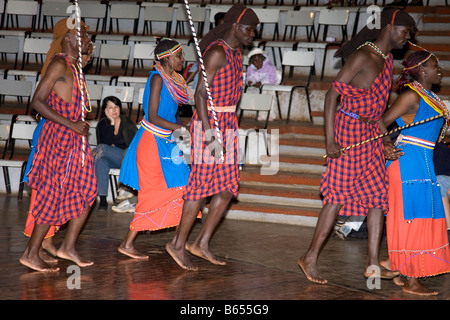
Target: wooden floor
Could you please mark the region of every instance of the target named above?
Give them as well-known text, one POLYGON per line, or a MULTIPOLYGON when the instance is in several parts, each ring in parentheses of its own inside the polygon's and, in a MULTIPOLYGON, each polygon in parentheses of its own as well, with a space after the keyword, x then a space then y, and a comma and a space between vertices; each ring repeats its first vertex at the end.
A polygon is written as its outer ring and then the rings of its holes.
MULTIPOLYGON (((450 274, 424 280, 426 285, 441 292, 436 297, 422 298, 404 293, 389 280, 382 280, 379 289, 369 289, 362 273, 366 252, 366 240, 352 238, 344 241, 333 236, 321 254, 320 263, 322 273, 330 282, 326 285, 316 285, 308 281, 297 265, 297 259, 308 247, 314 228, 289 225, 242 221, 225 219, 213 237, 212 251, 227 260, 227 266, 215 266, 198 258, 193 258, 199 268, 199 272, 186 272, 179 268, 165 251, 164 246, 173 236, 173 230, 139 235, 135 246, 151 255, 149 261, 136 261, 118 253, 117 248, 127 231, 132 215, 93 210, 78 241, 78 250, 83 257, 91 259, 95 262, 93 266, 81 269, 79 282, 72 281, 74 273, 71 261, 59 260, 60 272, 50 274, 33 272, 18 262, 27 243, 27 238, 22 234, 29 203, 29 196, 20 201, 14 196, 0 195, 0 300, 44 299, 53 300, 132 300, 137 299, 172 300, 329 300, 448 300, 450 296, 450 274), (69 288, 79 283, 81 288, 69 288)), ((55 237, 55 242, 59 244, 66 230, 62 229, 55 237)), ((385 239, 381 251, 381 258, 387 258, 385 239)), ((198 232, 201 222, 197 222, 191 237, 198 232)))

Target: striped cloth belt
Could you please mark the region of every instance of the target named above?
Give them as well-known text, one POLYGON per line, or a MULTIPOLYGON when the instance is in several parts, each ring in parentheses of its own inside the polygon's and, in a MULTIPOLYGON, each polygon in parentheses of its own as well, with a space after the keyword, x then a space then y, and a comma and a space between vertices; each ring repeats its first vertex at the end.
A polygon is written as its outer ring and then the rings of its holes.
MULTIPOLYGON (((234 106, 214 106, 215 111, 220 112, 235 112, 236 110, 236 105, 232 105, 234 106)), ((208 104, 208 110, 211 111, 212 109, 208 104)))
POLYGON ((172 132, 172 130, 169 130, 161 128, 155 125, 148 122, 144 119, 141 121, 141 125, 145 128, 144 129, 160 137, 167 138, 171 136, 172 132))
POLYGON ((407 143, 422 147, 424 148, 433 149, 435 148, 435 143, 415 137, 402 135, 400 134, 397 139, 396 144, 397 144, 401 142, 407 143))

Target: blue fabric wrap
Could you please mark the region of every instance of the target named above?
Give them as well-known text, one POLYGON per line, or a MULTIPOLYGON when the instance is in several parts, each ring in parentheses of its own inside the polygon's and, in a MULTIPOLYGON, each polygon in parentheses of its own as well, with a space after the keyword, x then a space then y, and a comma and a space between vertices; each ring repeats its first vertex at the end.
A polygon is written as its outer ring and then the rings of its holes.
MULTIPOLYGON (((168 188, 180 187, 187 185, 190 170, 184 159, 181 151, 176 144, 172 136, 169 138, 162 138, 153 134, 157 143, 159 156, 164 177, 168 188)), ((137 160, 136 156, 139 143, 143 134, 152 134, 142 126, 138 130, 128 149, 123 161, 119 178, 120 182, 129 186, 136 190, 140 190, 139 183, 139 177, 137 167, 137 160)), ((166 86, 163 82, 158 110, 158 115, 168 121, 175 123, 178 105, 171 96, 166 86)), ((152 76, 159 72, 152 71, 147 81, 143 96, 143 108, 145 120, 150 123, 148 116, 150 92, 150 83, 152 76)))

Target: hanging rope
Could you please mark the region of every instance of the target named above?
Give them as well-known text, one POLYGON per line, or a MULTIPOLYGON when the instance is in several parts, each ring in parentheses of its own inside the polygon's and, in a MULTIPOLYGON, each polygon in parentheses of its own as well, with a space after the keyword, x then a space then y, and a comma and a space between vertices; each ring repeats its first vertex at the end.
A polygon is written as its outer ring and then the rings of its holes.
MULTIPOLYGON (((189 22, 195 45, 199 61, 199 70, 201 71, 205 85, 210 106, 213 116, 215 128, 217 139, 220 145, 223 146, 222 141, 221 133, 218 124, 217 115, 216 111, 214 107, 213 101, 210 90, 208 81, 207 80, 206 71, 204 65, 202 56, 196 32, 189 5, 188 0, 184 0, 186 10, 188 17, 189 22)), ((220 152, 220 157, 222 162, 224 161, 223 148, 222 146, 220 152)))
MULTIPOLYGON (((340 149, 340 153, 350 149, 367 143, 387 136, 395 132, 425 123, 439 118, 444 117, 444 116, 440 114, 433 117, 416 122, 400 127, 398 127, 388 132, 374 137, 358 143, 353 145, 348 146, 344 148, 340 149)), ((327 158, 329 156, 324 154, 323 158, 327 158)))

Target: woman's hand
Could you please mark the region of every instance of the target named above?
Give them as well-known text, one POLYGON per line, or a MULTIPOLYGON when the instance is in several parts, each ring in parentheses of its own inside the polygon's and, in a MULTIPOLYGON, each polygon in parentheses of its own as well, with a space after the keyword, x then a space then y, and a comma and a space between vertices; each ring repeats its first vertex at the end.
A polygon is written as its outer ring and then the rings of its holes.
POLYGON ((393 141, 387 141, 383 140, 384 145, 384 149, 385 157, 387 160, 393 161, 397 160, 402 156, 404 155, 404 152, 402 152, 402 149, 397 149, 393 143, 391 142, 393 141))

